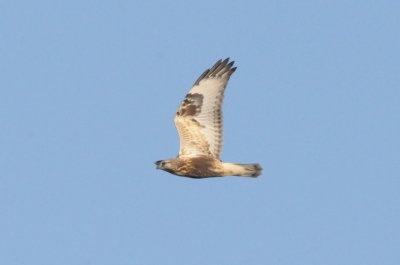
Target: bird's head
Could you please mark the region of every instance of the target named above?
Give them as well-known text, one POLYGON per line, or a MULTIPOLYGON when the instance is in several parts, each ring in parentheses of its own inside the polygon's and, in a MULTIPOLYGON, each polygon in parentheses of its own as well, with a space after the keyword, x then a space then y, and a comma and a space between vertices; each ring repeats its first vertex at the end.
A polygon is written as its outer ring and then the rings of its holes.
POLYGON ((170 159, 168 160, 160 160, 155 162, 154 164, 157 166, 156 169, 159 169, 172 173, 175 171, 177 165, 175 159, 170 159))
POLYGON ((171 164, 169 160, 159 160, 155 162, 156 167, 157 166, 156 168, 159 169, 165 170, 170 168, 171 164))

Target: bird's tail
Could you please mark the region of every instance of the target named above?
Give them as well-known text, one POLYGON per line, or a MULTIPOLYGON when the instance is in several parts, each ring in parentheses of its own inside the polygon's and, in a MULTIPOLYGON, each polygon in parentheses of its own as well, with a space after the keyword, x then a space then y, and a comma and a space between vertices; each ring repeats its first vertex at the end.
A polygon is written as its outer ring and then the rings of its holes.
POLYGON ((260 165, 258 164, 243 164, 227 163, 223 163, 224 167, 224 172, 226 176, 236 176, 253 177, 257 177, 262 174, 262 169, 260 165))

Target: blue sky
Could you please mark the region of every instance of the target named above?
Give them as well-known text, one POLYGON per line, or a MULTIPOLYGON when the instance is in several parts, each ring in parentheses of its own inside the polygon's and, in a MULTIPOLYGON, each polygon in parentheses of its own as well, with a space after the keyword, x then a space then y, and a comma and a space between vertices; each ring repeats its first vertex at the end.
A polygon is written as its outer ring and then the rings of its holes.
POLYGON ((400 3, 395 1, 76 1, 10 1, 0 4, 0 125, 0 263, 9 265, 30 264, 138 264, 142 265, 165 264, 216 264, 220 265, 293 264, 355 265, 398 264, 400 257, 400 194, 400 61, 400 3), (178 137, 172 120, 178 105, 197 77, 217 60, 230 56, 239 67, 230 80, 224 103, 225 138, 222 159, 229 162, 260 163, 264 169, 263 175, 256 179, 234 177, 198 180, 178 177, 155 169, 154 161, 174 157, 178 150, 178 137))

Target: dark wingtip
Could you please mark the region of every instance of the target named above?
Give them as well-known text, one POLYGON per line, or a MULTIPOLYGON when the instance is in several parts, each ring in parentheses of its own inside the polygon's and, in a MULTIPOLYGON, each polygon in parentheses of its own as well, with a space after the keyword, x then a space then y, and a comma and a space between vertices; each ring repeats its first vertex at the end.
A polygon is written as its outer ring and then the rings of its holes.
POLYGON ((228 57, 224 59, 225 60, 220 59, 210 68, 205 70, 196 81, 193 86, 198 85, 199 85, 200 81, 206 78, 212 77, 215 76, 221 76, 227 72, 229 72, 228 80, 231 74, 235 71, 237 67, 231 67, 234 65, 235 61, 233 61, 229 62, 230 58, 231 57, 228 57))

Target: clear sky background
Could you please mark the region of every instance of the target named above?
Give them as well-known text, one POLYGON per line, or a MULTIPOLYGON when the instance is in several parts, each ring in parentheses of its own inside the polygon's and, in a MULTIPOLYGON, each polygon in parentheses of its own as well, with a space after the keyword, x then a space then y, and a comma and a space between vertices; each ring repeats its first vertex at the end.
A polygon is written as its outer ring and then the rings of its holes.
POLYGON ((132 264, 145 265, 183 265, 212 264, 225 265, 294 264, 353 265, 400 264, 400 1, 177 1, 3 1, 0 8, 0 263, 10 265, 132 264), (225 99, 225 143, 222 156, 223 161, 244 163, 259 162, 264 168, 264 174, 256 179, 234 177, 198 180, 179 177, 155 169, 154 161, 174 157, 178 151, 178 137, 173 122, 173 116, 180 102, 198 76, 218 59, 226 57, 235 60, 238 68, 230 80, 225 99))

